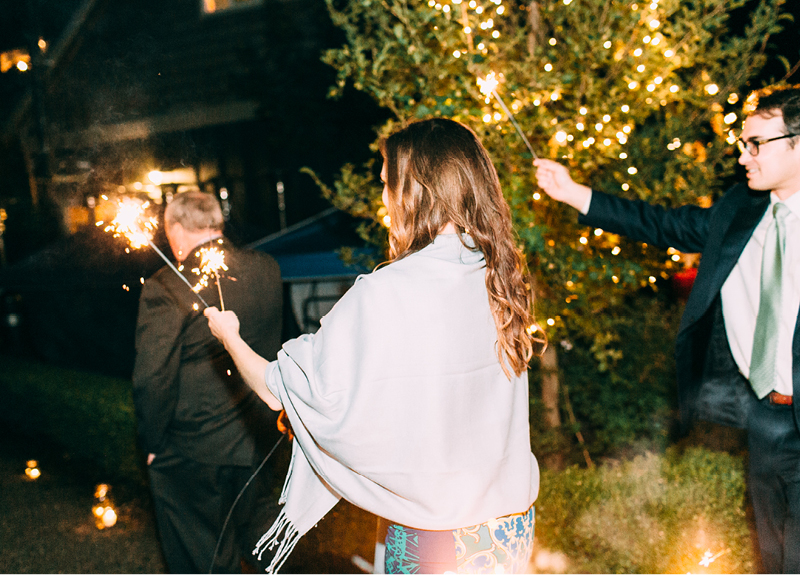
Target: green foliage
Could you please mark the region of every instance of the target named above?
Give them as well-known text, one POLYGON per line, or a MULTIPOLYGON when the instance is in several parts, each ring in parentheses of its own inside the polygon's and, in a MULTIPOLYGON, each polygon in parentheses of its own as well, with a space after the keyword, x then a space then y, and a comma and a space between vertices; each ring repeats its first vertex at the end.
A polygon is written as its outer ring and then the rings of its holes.
POLYGON ((565 381, 572 391, 571 398, 576 417, 582 424, 583 432, 592 446, 592 454, 613 453, 637 441, 647 440, 664 448, 666 444, 670 427, 676 413, 674 343, 683 306, 665 304, 662 300, 650 297, 632 298, 623 313, 615 313, 608 329, 620 339, 609 340, 605 347, 599 347, 597 338, 592 346, 575 342, 571 350, 563 352, 561 363, 565 381))
MULTIPOLYGON (((417 117, 446 116, 470 125, 479 135, 495 161, 522 243, 538 276, 539 315, 556 321, 550 330, 562 336, 572 332, 604 334, 608 331, 596 311, 668 274, 677 264, 661 251, 635 245, 605 233, 594 234, 576 224, 573 211, 543 198, 536 199, 529 154, 495 101, 482 95, 475 80, 495 71, 501 79, 498 90, 541 155, 562 159, 572 167, 574 178, 614 191, 623 187, 631 196, 674 203, 706 201, 720 192, 720 178, 730 173, 736 159, 727 142, 723 114, 736 111, 733 103, 764 63, 765 38, 778 31, 781 0, 703 0, 691 3, 669 0, 648 4, 626 2, 537 2, 501 1, 421 3, 404 0, 327 0, 333 22, 345 32, 346 44, 326 52, 323 59, 338 71, 337 95, 347 82, 366 92, 396 116, 380 129, 382 135, 417 117), (728 22, 731 11, 746 5, 753 12, 743 34, 731 33, 728 22)), ((380 188, 370 165, 358 179, 352 166, 346 166, 332 196, 343 209, 378 220, 380 188)))
POLYGON ((130 381, 91 373, 64 369, 3 355, 3 368, 0 372, 0 415, 26 433, 45 436, 64 448, 72 458, 91 460, 113 476, 124 477, 138 481, 144 480, 141 455, 137 448, 136 422, 130 381))
POLYGON ((544 407, 540 398, 541 372, 535 364, 530 371, 531 391, 531 435, 533 452, 540 457, 559 453, 570 463, 584 462, 584 456, 575 434, 580 431, 592 458, 638 452, 643 449, 664 450, 676 420, 675 369, 673 358, 674 341, 683 307, 649 295, 628 298, 623 309, 612 310, 606 334, 593 338, 578 337, 573 340, 550 341, 559 349, 559 369, 561 376, 562 407, 570 403, 576 422, 570 422, 569 410, 561 408, 562 428, 555 430, 547 428, 544 418, 544 407))
MULTIPOLYGON (((764 65, 767 42, 784 24, 783 0, 656 0, 651 2, 568 0, 430 0, 326 0, 333 22, 345 33, 345 44, 324 54, 323 60, 337 70, 337 84, 330 93, 336 97, 348 83, 368 94, 395 116, 378 130, 380 137, 415 119, 440 116, 466 123, 477 133, 495 162, 521 246, 535 275, 536 314, 552 341, 574 342, 576 361, 586 373, 600 372, 597 382, 637 388, 645 372, 614 376, 608 368, 632 362, 639 350, 626 344, 646 338, 636 328, 660 329, 656 324, 621 319, 632 296, 657 289, 658 283, 693 261, 686 255, 662 250, 577 224, 574 210, 537 193, 530 154, 497 100, 481 93, 476 80, 494 73, 499 81, 497 90, 539 155, 569 164, 574 179, 613 193, 672 206, 690 203, 708 205, 722 192, 724 179, 732 174, 736 160, 729 131, 739 126, 740 107, 748 85, 764 65), (731 13, 749 14, 741 29, 732 30, 731 13)), ((385 229, 380 226, 380 188, 374 162, 359 169, 347 165, 328 196, 338 207, 376 222, 362 231, 377 245, 385 245, 385 229)), ((599 430, 601 417, 590 414, 589 401, 594 401, 599 411, 611 412, 624 403, 617 392, 601 392, 599 383, 589 386, 576 369, 563 369, 579 415, 599 430)), ((632 436, 635 426, 623 431, 609 419, 608 435, 632 436)), ((601 447, 614 443, 596 434, 601 447)), ((658 418, 664 408, 653 405, 658 418)))
POLYGON ((744 508, 745 500, 744 464, 741 458, 700 448, 691 448, 683 452, 671 447, 664 455, 645 454, 625 463, 609 462, 598 468, 584 469, 573 466, 559 473, 544 472, 536 508, 537 523, 536 527, 537 545, 551 551, 560 551, 567 556, 569 573, 709 573, 700 563, 707 551, 714 555, 721 553, 710 566, 711 573, 753 573, 754 561, 744 508))

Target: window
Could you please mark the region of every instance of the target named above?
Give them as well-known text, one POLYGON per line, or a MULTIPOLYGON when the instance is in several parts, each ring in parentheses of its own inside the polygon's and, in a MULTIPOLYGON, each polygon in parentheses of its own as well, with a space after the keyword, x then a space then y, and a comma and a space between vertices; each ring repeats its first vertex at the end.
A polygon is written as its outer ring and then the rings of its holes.
POLYGON ((224 12, 226 11, 259 6, 263 4, 263 0, 202 0, 203 12, 205 14, 211 14, 224 12))

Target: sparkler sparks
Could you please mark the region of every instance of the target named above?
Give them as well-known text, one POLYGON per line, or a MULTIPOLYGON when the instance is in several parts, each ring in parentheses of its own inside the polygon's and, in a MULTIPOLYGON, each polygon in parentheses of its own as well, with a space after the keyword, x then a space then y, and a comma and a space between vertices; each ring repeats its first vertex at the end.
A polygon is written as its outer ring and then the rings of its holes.
MULTIPOLYGON (((103 229, 107 232, 112 232, 114 238, 122 236, 126 238, 133 249, 138 249, 146 245, 151 247, 183 282, 192 288, 190 283, 152 241, 157 224, 157 219, 151 216, 147 216, 145 212, 149 206, 149 202, 142 202, 128 197, 118 202, 118 209, 114 219, 103 229)), ((196 294, 205 307, 210 307, 200 295, 196 294)), ((102 226, 104 222, 100 221, 95 225, 102 226)))
POLYGON ((477 83, 479 87, 481 93, 487 96, 494 94, 499 84, 499 82, 494 72, 491 72, 484 78, 477 77, 477 83))
MULTIPOLYGON (((149 206, 149 202, 142 202, 127 198, 118 202, 118 210, 116 216, 105 229, 106 232, 113 232, 113 237, 125 236, 132 248, 138 249, 150 243, 157 225, 157 218, 145 216, 145 211, 149 206)), ((97 224, 102 225, 103 221, 97 224)))
POLYGON ((220 305, 221 311, 225 311, 224 302, 221 290, 219 269, 227 271, 228 267, 225 263, 225 255, 224 251, 216 247, 203 247, 198 250, 198 254, 201 259, 199 267, 191 270, 201 277, 197 284, 193 287, 193 291, 197 292, 208 285, 208 278, 213 275, 216 279, 216 283, 220 299, 220 305))
POLYGON ((498 93, 497 89, 499 82, 494 72, 491 72, 484 78, 477 77, 477 83, 481 92, 488 97, 493 96, 511 122, 517 132, 534 158, 538 160, 538 156, 533 149, 531 145, 515 118, 498 93))
POLYGON ((712 563, 717 559, 726 553, 730 552, 730 549, 726 549, 715 554, 712 554, 710 550, 707 550, 704 554, 702 559, 700 560, 699 565, 707 568, 712 563))

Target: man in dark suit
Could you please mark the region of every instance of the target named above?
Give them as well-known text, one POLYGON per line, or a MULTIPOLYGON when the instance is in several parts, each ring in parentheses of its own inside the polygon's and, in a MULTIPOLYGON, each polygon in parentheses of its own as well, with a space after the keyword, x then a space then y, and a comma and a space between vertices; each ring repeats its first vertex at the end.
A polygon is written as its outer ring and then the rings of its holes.
MULTIPOLYGON (((145 282, 141 295, 136 336, 136 358, 133 376, 133 392, 142 447, 148 455, 148 472, 162 546, 169 571, 176 573, 241 572, 242 546, 255 540, 244 531, 264 505, 256 505, 258 483, 249 486, 236 506, 212 567, 212 558, 230 507, 262 458, 280 436, 276 426, 277 417, 241 379, 228 353, 210 332, 200 299, 176 273, 166 266, 145 282)), ((165 232, 182 274, 194 285, 202 279, 191 270, 199 268, 204 248, 222 250, 227 270, 220 269, 220 291, 213 272, 198 294, 210 305, 235 310, 240 318, 243 338, 263 355, 274 360, 281 343, 282 295, 280 272, 276 261, 266 254, 236 249, 222 236, 223 216, 216 197, 198 191, 177 194, 164 212, 165 232)), ((266 517, 252 529, 263 531, 274 518, 266 517)))
POLYGON ((749 449, 749 486, 754 508, 763 568, 767 572, 800 573, 800 406, 792 399, 800 393, 800 143, 800 85, 779 88, 769 88, 753 93, 744 106, 747 117, 738 143, 741 153, 739 163, 747 169, 747 185, 737 184, 709 209, 690 205, 669 210, 642 202, 617 198, 575 183, 563 166, 548 160, 535 160, 538 183, 547 194, 581 211, 580 222, 658 246, 703 255, 695 282, 686 306, 676 342, 679 403, 684 430, 695 418, 747 429, 749 449))

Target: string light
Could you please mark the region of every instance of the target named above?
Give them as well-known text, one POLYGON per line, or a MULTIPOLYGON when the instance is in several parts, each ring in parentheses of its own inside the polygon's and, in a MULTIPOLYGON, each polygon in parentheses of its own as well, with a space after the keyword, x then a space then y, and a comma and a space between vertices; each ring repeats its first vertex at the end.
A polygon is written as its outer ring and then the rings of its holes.
MULTIPOLYGON (((609 38, 600 40, 598 47, 610 51, 608 55, 621 64, 628 58, 641 58, 631 66, 625 83, 632 97, 626 98, 630 103, 620 103, 618 110, 623 114, 630 114, 632 106, 642 104, 667 106, 671 95, 677 95, 682 89, 671 75, 674 64, 671 59, 676 55, 676 48, 663 45, 669 43, 660 31, 662 16, 658 0, 653 0, 643 4, 630 4, 631 12, 638 12, 640 33, 633 33, 634 45, 614 41, 609 38)), ((579 149, 588 149, 595 145, 603 146, 604 153, 611 153, 622 161, 629 160, 629 154, 617 146, 625 146, 631 137, 634 125, 631 120, 625 122, 609 113, 600 113, 590 105, 579 107, 577 116, 571 120, 552 114, 550 146, 564 146, 571 142, 579 149), (593 126, 595 138, 586 134, 593 126)), ((473 54, 488 57, 489 52, 496 50, 492 40, 500 37, 499 21, 494 20, 506 12, 501 0, 429 0, 429 4, 449 19, 458 12, 455 6, 462 6, 457 26, 468 36, 464 45, 451 47, 449 52, 455 60, 471 62, 473 54), (484 38, 476 37, 476 46, 471 45, 476 28, 484 38)), ((510 107, 516 113, 524 113, 525 107, 532 105, 536 107, 559 101, 562 97, 560 87, 536 93, 509 92, 514 97, 510 107)), ((498 110, 484 108, 484 112, 479 117, 484 123, 500 130, 504 115, 498 110)), ((725 123, 728 141, 736 136, 727 128, 739 120, 738 114, 731 112, 721 116, 722 109, 716 120, 725 123)), ((701 88, 708 96, 716 96, 721 90, 704 73, 701 88)), ((549 74, 558 71, 558 61, 544 61, 540 69, 549 74)), ((677 151, 684 147, 680 139, 675 138, 667 144, 668 149, 677 151)), ((638 175, 638 167, 626 164, 622 169, 630 176, 638 175)), ((551 47, 559 46, 560 42, 555 36, 547 36, 545 42, 551 47)), ((732 105, 738 102, 739 95, 732 93, 727 95, 727 103, 732 105)), ((531 195, 532 201, 539 201, 544 196, 537 191, 531 195)), ((620 246, 611 246, 611 253, 618 256, 621 252, 620 246)), ((621 190, 631 190, 630 182, 620 182, 621 190)), ((377 219, 388 226, 388 214, 383 214, 377 219)), ((612 276, 615 284, 628 273, 612 276)), ((566 159, 574 157, 569 149, 561 156, 566 159)), ((588 245, 588 237, 580 237, 581 245, 588 245)), ((492 103, 489 93, 483 101, 488 105, 492 103)), ((570 6, 573 0, 561 0, 564 6, 570 6)), ((546 323, 551 326, 555 325, 555 318, 550 318, 546 323)), ((602 230, 594 230, 595 237, 603 234, 602 230)), ((465 106, 464 115, 470 113, 465 106)), ((655 280, 650 275, 650 284, 655 280)))

